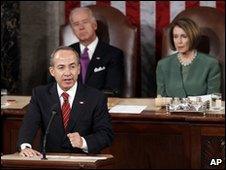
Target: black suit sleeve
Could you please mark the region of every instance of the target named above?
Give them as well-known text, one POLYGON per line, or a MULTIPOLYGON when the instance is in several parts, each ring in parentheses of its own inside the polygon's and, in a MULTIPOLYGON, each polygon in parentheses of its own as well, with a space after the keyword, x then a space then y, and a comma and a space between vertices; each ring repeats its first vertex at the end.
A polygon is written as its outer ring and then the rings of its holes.
POLYGON ((111 118, 108 112, 107 105, 107 98, 103 95, 102 95, 98 98, 95 99, 98 100, 98 103, 94 111, 93 118, 93 123, 92 132, 90 135, 84 136, 85 139, 87 143, 89 153, 99 153, 102 149, 111 145, 113 141, 114 137, 114 134, 112 128, 111 122, 111 118))
POLYGON ((17 144, 18 149, 22 143, 28 143, 32 145, 33 140, 39 127, 40 127, 41 119, 40 109, 39 109, 36 97, 36 90, 34 89, 32 93, 32 95, 31 100, 28 107, 28 111, 25 115, 23 119, 22 125, 19 131, 19 136, 17 144))
POLYGON ((107 94, 108 91, 113 93, 112 96, 118 96, 119 98, 122 94, 123 87, 124 73, 124 67, 123 62, 124 56, 122 51, 118 49, 117 50, 113 50, 111 60, 110 60, 107 72, 106 81, 104 91, 108 96, 111 96, 107 94))

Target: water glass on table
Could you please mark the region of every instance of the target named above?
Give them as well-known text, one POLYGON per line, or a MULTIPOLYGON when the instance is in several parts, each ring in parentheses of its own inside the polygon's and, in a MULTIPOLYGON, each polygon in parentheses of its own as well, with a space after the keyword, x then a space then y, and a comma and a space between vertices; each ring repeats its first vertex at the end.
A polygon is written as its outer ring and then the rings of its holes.
POLYGON ((222 97, 221 93, 215 93, 211 94, 210 109, 213 110, 220 110, 222 107, 222 97))

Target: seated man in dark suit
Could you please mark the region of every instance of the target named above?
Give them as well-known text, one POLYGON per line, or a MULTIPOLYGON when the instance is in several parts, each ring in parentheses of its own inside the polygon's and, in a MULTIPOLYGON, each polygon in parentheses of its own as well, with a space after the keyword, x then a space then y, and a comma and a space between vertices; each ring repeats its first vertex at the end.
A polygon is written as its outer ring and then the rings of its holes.
POLYGON ((76 35, 80 42, 70 45, 70 47, 74 48, 80 55, 81 71, 82 73, 79 78, 83 83, 87 85, 98 89, 103 91, 107 94, 112 96, 120 96, 122 92, 123 80, 123 54, 122 50, 100 41, 99 40, 96 34, 97 26, 97 22, 91 10, 85 7, 77 8, 72 10, 69 17, 71 26, 74 34, 76 35))
POLYGON ((19 133, 18 146, 20 150, 20 155, 25 156, 40 156, 41 153, 33 149, 31 145, 34 137, 38 129, 41 128, 43 135, 46 130, 48 124, 51 117, 51 113, 54 108, 57 113, 53 120, 49 130, 49 133, 47 137, 46 150, 48 152, 66 152, 77 153, 81 152, 92 153, 99 153, 102 149, 111 145, 114 136, 111 124, 111 121, 107 106, 107 100, 103 92, 85 85, 77 81, 80 70, 79 58, 77 53, 73 48, 61 46, 57 48, 52 54, 50 60, 50 66, 49 70, 51 75, 55 78, 56 82, 34 88, 28 111, 24 118, 23 123, 20 129, 19 133))

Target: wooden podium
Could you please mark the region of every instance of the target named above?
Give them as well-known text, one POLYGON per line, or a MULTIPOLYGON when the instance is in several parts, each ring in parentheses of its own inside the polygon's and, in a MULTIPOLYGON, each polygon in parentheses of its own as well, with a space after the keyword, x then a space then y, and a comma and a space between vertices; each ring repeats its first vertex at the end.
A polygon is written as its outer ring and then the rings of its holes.
POLYGON ((32 157, 30 158, 26 157, 22 157, 17 153, 13 153, 15 154, 9 154, 1 156, 1 169, 54 169, 105 169, 112 169, 113 167, 113 156, 108 154, 97 154, 93 155, 75 154, 58 153, 51 154, 47 154, 47 160, 42 160, 41 157, 32 157))

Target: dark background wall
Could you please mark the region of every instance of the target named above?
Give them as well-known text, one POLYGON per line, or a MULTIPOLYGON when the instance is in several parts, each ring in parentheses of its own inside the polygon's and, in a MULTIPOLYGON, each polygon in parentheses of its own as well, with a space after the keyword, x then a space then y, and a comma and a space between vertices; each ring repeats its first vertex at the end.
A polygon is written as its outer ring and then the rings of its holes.
POLYGON ((33 87, 38 85, 47 83, 48 67, 48 59, 53 49, 59 45, 59 25, 64 24, 64 2, 32 1, 11 2, 3 1, 1 4, 1 49, 1 89, 6 88, 10 94, 15 94, 30 95, 33 87))

